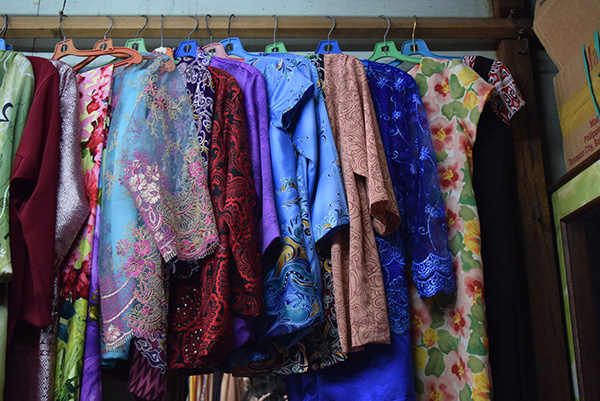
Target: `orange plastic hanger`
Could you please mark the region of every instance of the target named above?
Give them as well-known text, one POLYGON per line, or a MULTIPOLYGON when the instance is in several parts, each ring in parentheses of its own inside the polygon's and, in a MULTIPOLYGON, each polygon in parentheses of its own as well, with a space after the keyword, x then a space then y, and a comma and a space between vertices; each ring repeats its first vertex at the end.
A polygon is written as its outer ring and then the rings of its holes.
MULTIPOLYGON (((113 64, 116 66, 138 64, 142 61, 142 57, 140 53, 132 49, 124 47, 114 47, 111 39, 107 39, 105 34, 104 39, 97 42, 92 50, 78 50, 71 39, 67 39, 62 28, 62 19, 64 15, 61 15, 59 21, 59 29, 63 37, 63 41, 57 43, 52 59, 57 60, 69 55, 87 58, 72 68, 76 71, 78 71, 97 57, 106 55, 124 59, 113 64)), ((111 18, 111 28, 112 26, 112 16, 111 18)))

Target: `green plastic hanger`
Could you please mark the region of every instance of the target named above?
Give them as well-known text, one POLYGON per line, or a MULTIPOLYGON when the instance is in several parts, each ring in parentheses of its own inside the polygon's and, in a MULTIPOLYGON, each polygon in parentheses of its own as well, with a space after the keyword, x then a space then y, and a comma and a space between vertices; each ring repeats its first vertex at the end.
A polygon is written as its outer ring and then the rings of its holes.
POLYGON ((381 15, 380 18, 385 18, 388 24, 387 29, 385 33, 382 41, 375 44, 374 50, 372 54, 368 59, 370 61, 376 61, 383 58, 392 58, 404 62, 419 64, 421 60, 417 57, 412 57, 401 53, 397 48, 394 42, 386 40, 391 24, 389 18, 386 16, 381 15))
POLYGON ((149 52, 146 48, 144 39, 138 37, 141 33, 146 27, 148 23, 148 17, 149 16, 145 15, 140 16, 145 18, 145 23, 142 28, 138 31, 134 39, 130 39, 126 41, 125 47, 133 49, 138 51, 139 52, 149 52))
POLYGON ((278 24, 278 19, 276 15, 272 15, 275 19, 275 26, 273 36, 273 44, 267 45, 265 48, 265 52, 268 53, 288 53, 288 52, 283 42, 276 42, 276 35, 278 24))

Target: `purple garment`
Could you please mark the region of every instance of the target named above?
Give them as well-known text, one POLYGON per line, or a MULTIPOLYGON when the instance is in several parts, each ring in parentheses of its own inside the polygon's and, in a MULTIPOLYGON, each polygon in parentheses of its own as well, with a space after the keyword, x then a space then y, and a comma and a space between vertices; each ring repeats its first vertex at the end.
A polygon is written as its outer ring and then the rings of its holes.
POLYGON ((215 90, 211 75, 206 66, 200 58, 186 57, 177 60, 177 68, 183 77, 192 105, 192 110, 198 134, 204 166, 206 171, 208 167, 208 154, 210 146, 210 138, 212 129, 213 107, 214 94, 215 90))
MULTIPOLYGON (((101 216, 100 197, 99 198, 96 211, 96 221, 92 254, 92 259, 90 279, 90 294, 86 329, 85 346, 82 375, 80 401, 102 401, 102 384, 101 363, 99 321, 100 316, 99 293, 98 259, 99 251, 99 233, 101 216)), ((102 175, 100 173, 99 191, 100 193, 102 175)))
POLYGON ((141 338, 134 338, 130 362, 128 385, 128 389, 136 398, 136 400, 151 401, 162 401, 166 400, 167 394, 167 376, 165 352, 166 346, 163 339, 155 340, 148 340, 141 338))
POLYGON ((269 136, 269 116, 265 78, 260 71, 253 66, 242 62, 215 57, 211 57, 210 65, 227 71, 238 81, 243 93, 247 128, 256 192, 258 197, 260 217, 259 224, 261 244, 261 252, 264 256, 268 248, 279 243, 280 234, 275 205, 269 136))

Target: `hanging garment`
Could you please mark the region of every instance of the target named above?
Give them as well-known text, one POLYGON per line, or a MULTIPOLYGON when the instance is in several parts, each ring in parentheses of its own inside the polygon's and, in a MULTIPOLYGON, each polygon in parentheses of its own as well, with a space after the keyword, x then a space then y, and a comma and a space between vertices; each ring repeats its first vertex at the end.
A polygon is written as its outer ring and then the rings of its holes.
POLYGON ((265 255, 270 246, 277 247, 280 243, 280 234, 275 206, 271 160, 271 155, 269 143, 268 112, 266 84, 263 75, 254 67, 246 63, 215 57, 211 57, 210 65, 224 70, 230 73, 239 83, 244 95, 244 107, 246 118, 246 129, 248 136, 252 163, 252 167, 259 208, 259 229, 261 241, 261 254, 265 255))
MULTIPOLYGON (((59 147, 61 151, 57 199, 55 243, 58 264, 61 261, 84 221, 89 211, 86 203, 81 203, 81 194, 83 194, 83 180, 79 142, 79 118, 76 74, 70 66, 60 61, 50 60, 60 75, 59 90, 61 121, 61 133, 59 147)), ((54 400, 54 389, 58 320, 58 274, 53 274, 52 324, 42 328, 27 325, 26 327, 17 326, 18 333, 11 342, 9 361, 19 361, 11 364, 11 368, 8 374, 9 379, 5 391, 6 399, 21 398, 41 400, 54 400), (23 388, 22 382, 33 384, 23 388)))
POLYGON ((282 240, 282 245, 275 266, 268 266, 263 282, 266 307, 265 319, 258 331, 259 338, 290 334, 304 329, 321 320, 320 281, 318 266, 311 229, 312 225, 309 214, 309 200, 307 186, 309 180, 307 167, 309 160, 304 150, 311 149, 315 145, 316 127, 314 120, 314 105, 310 100, 314 89, 311 81, 305 78, 299 71, 298 63, 288 59, 279 59, 265 57, 250 63, 262 72, 265 78, 269 97, 271 156, 278 218, 282 240), (304 126, 299 122, 303 109, 311 106, 313 122, 311 126, 304 126), (300 140, 304 138, 309 138, 306 147, 300 140), (296 129, 291 128, 296 123, 296 129))
POLYGON ((213 251, 216 245, 216 229, 204 171, 200 159, 200 150, 190 104, 181 75, 177 71, 173 60, 161 55, 147 55, 140 64, 125 68, 116 68, 113 79, 111 124, 104 158, 99 268, 102 324, 101 322, 103 363, 109 363, 115 359, 127 359, 132 337, 142 338, 161 346, 146 355, 154 357, 152 364, 166 368, 165 358, 167 305, 166 273, 163 261, 169 262, 176 258, 185 261, 196 260, 213 251))
MULTIPOLYGON (((244 107, 246 119, 246 131, 248 136, 252 166, 258 205, 258 225, 260 240, 259 248, 264 259, 268 260, 272 257, 271 252, 267 253, 268 248, 275 248, 280 245, 280 234, 274 200, 274 193, 268 130, 268 111, 266 85, 263 75, 254 67, 246 63, 215 57, 210 57, 210 65, 228 72, 233 76, 240 85, 243 93, 244 107)), ((253 320, 236 316, 234 320, 233 347, 238 348, 250 339, 254 337, 253 320)))
POLYGON ((2 112, 0 119, 0 145, 1 159, 9 162, 0 164, 0 191, 3 200, 2 213, 0 213, 0 280, 3 284, 0 284, 0 394, 4 394, 7 332, 8 320, 7 311, 8 283, 11 279, 13 274, 9 238, 9 218, 8 195, 10 175, 13 161, 26 123, 33 98, 35 85, 32 64, 26 57, 18 53, 10 51, 0 51, 0 105, 2 112))
POLYGON ((374 232, 387 236, 399 227, 400 218, 373 106, 363 65, 357 58, 342 54, 324 54, 325 83, 324 88, 328 113, 340 157, 350 216, 350 227, 337 233, 331 250, 337 324, 343 352, 352 352, 369 343, 390 343, 390 332, 383 277, 374 232))
POLYGON ((80 142, 80 128, 77 85, 77 75, 71 66, 58 60, 49 60, 59 72, 60 78, 60 88, 61 137, 59 145, 60 153, 60 162, 57 193, 58 191, 56 218, 56 265, 60 265, 84 223, 90 212, 85 192, 80 142))
MULTIPOLYGON (((201 58, 185 57, 178 61, 178 69, 186 83, 187 90, 189 94, 194 118, 198 135, 198 140, 200 144, 202 159, 205 169, 208 178, 208 165, 213 116, 213 107, 215 92, 215 87, 210 72, 201 58)), ((187 274, 185 273, 178 273, 179 276, 187 274)))
POLYGON ((101 208, 101 180, 102 174, 100 174, 100 179, 98 183, 98 203, 96 209, 96 223, 94 231, 94 240, 92 250, 92 261, 90 275, 90 293, 86 326, 84 357, 83 362, 80 397, 80 401, 98 401, 102 399, 101 347, 100 332, 99 326, 100 318, 100 300, 98 274, 98 253, 100 228, 101 208))
POLYGON ((456 297, 439 295, 432 303, 420 297, 415 286, 410 287, 409 292, 411 311, 411 335, 415 376, 415 388, 419 397, 438 397, 442 395, 451 399, 489 399, 491 395, 491 382, 488 358, 485 307, 483 291, 483 274, 480 252, 480 231, 476 205, 472 187, 472 150, 476 137, 477 124, 484 105, 493 88, 459 60, 439 60, 424 57, 410 72, 419 88, 428 117, 436 156, 440 186, 444 199, 449 242, 457 288, 456 297))
POLYGON ((437 169, 427 119, 420 95, 413 78, 405 72, 385 64, 363 61, 387 159, 402 221, 399 229, 387 237, 376 236, 383 271, 391 333, 391 345, 368 344, 364 351, 350 354, 346 362, 320 371, 286 377, 289 400, 351 399, 360 394, 361 399, 386 400, 415 400, 412 360, 410 348, 407 281, 404 277, 405 265, 411 266, 415 277, 426 284, 426 278, 431 277, 426 288, 432 294, 440 291, 451 292, 455 290, 454 277, 448 244, 442 198, 437 177, 437 169))
POLYGON ((225 359, 232 345, 233 326, 232 321, 234 315, 256 317, 263 311, 260 256, 257 237, 256 197, 254 189, 241 89, 230 73, 212 67, 208 67, 215 85, 215 93, 209 163, 209 184, 219 237, 219 245, 215 253, 202 260, 199 270, 188 280, 172 280, 173 294, 169 317, 169 368, 199 368, 218 363, 225 359))
POLYGON ((483 110, 477 129, 478 137, 473 149, 473 168, 476 173, 473 178, 473 188, 476 196, 481 224, 482 257, 485 262, 484 285, 486 296, 486 314, 488 327, 490 363, 493 368, 494 396, 495 401, 531 399, 532 395, 526 393, 525 379, 527 367, 523 363, 523 350, 519 337, 520 328, 529 324, 530 319, 526 315, 519 283, 525 279, 517 255, 516 231, 512 224, 514 216, 510 206, 517 192, 512 186, 514 173, 510 168, 510 151, 512 139, 508 130, 508 125, 514 113, 525 104, 511 74, 502 62, 481 57, 464 57, 463 61, 496 88, 483 110))
POLYGON ((34 81, 33 68, 30 61, 20 53, 9 51, 0 51, 0 76, 1 80, 0 94, 2 113, 0 120, 0 128, 2 151, 2 160, 10 160, 10 163, 2 163, 0 170, 0 191, 4 200, 0 220, 0 278, 2 282, 9 282, 12 277, 11 253, 9 243, 9 217, 7 200, 10 175, 13 161, 27 121, 34 93, 34 81), (8 117, 9 110, 11 119, 8 117))
POLYGON ((107 130, 105 124, 113 71, 113 67, 109 65, 82 73, 78 77, 78 119, 80 126, 80 155, 83 165, 85 192, 87 208, 90 212, 84 227, 76 240, 71 253, 66 256, 61 272, 61 297, 59 332, 57 354, 55 391, 57 400, 69 400, 77 397, 80 391, 85 344, 86 325, 90 292, 90 279, 92 259, 92 250, 96 217, 98 190, 103 147, 107 130))
POLYGON ((20 320, 39 327, 49 326, 52 322, 51 308, 53 299, 56 205, 59 158, 59 142, 61 134, 59 88, 60 78, 58 72, 48 60, 36 57, 28 57, 34 69, 35 81, 35 92, 23 134, 16 153, 12 169, 10 187, 10 236, 13 270, 13 278, 9 285, 9 294, 8 342, 9 346, 13 329, 20 320))
MULTIPOLYGON (((270 294, 284 293, 283 306, 278 305, 282 300, 276 296, 266 297, 267 304, 271 303, 273 312, 278 307, 291 309, 298 305, 307 306, 307 294, 313 295, 314 289, 308 285, 315 279, 321 285, 331 285, 331 269, 326 259, 330 249, 329 240, 334 232, 348 223, 348 213, 337 153, 329 124, 322 88, 322 81, 316 67, 303 57, 285 54, 249 60, 262 71, 266 78, 271 117, 270 134, 273 173, 276 180, 284 184, 276 193, 276 202, 281 230, 284 236, 294 236, 284 241, 283 252, 270 276, 270 294), (303 229, 292 229, 298 218, 293 209, 299 200, 300 213, 307 215, 309 220, 303 221, 303 229), (310 257, 308 266, 318 263, 315 270, 300 269, 300 261, 310 257), (298 94, 292 99, 286 98, 290 90, 298 94), (289 160, 295 160, 299 167, 290 166, 289 160), (304 253, 292 252, 291 244, 304 253), (286 279, 289 283, 272 279, 278 277, 286 279), (304 288, 295 288, 304 282, 304 288), (310 91, 310 96, 302 91, 310 91)), ((322 320, 315 317, 306 322, 304 314, 282 312, 282 319, 286 318, 298 328, 286 334, 261 340, 235 352, 230 361, 237 373, 253 374, 273 371, 285 374, 307 370, 309 355, 314 356, 314 362, 321 358, 326 361, 343 359, 338 349, 330 351, 320 344, 311 351, 303 344, 294 345, 308 333, 317 332, 338 342, 335 327, 330 324, 334 317, 332 287, 323 287, 322 304, 325 322, 324 326, 314 324, 322 320)), ((262 325, 262 334, 270 325, 262 325)))
POLYGON ((135 396, 137 401, 163 401, 167 399, 167 380, 166 357, 164 353, 165 347, 163 339, 157 340, 148 340, 141 338, 134 337, 129 363, 128 391, 135 396))
MULTIPOLYGON (((177 61, 177 68, 184 80, 190 99, 200 147, 201 160, 202 161, 207 178, 209 173, 208 166, 213 115, 213 106, 215 91, 214 84, 210 72, 204 64, 201 59, 190 57, 185 57, 177 61)), ((195 261, 191 262, 185 262, 179 261, 171 264, 172 272, 173 276, 179 279, 189 278, 200 267, 195 261)))

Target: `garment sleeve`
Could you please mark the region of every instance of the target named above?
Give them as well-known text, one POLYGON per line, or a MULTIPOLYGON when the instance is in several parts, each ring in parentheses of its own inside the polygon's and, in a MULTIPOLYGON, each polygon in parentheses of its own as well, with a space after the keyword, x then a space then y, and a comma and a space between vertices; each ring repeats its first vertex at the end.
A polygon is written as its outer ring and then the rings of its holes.
POLYGON ((258 228, 256 211, 257 199, 252 172, 248 138, 246 132, 246 124, 243 106, 243 97, 241 89, 236 81, 232 77, 227 83, 225 94, 225 106, 218 118, 223 135, 218 139, 215 135, 212 139, 209 169, 213 168, 215 163, 220 163, 222 174, 216 176, 216 180, 211 180, 213 194, 219 194, 219 206, 218 213, 220 237, 223 238, 224 230, 227 234, 232 257, 231 279, 232 311, 242 316, 257 316, 264 307, 262 296, 262 273, 258 237, 258 228))
POLYGON ((200 158, 200 148, 189 98, 182 78, 171 59, 161 56, 160 62, 153 63, 149 74, 155 74, 155 80, 147 84, 138 96, 133 116, 145 116, 145 121, 131 117, 127 132, 131 132, 120 145, 121 150, 119 163, 122 169, 123 181, 165 261, 170 261, 176 257, 184 261, 197 260, 213 252, 218 244, 213 211, 205 173, 200 158))
POLYGON ((11 176, 10 223, 14 273, 9 296, 9 312, 14 319, 20 318, 36 326, 41 327, 51 324, 51 307, 55 252, 56 191, 58 178, 60 125, 59 96, 59 74, 48 61, 33 57, 31 59, 36 79, 42 81, 37 83, 33 101, 27 121, 15 158, 11 176))
POLYGON ((404 201, 404 205, 412 251, 412 272, 414 281, 420 296, 427 297, 435 295, 441 291, 448 293, 455 291, 456 287, 452 262, 449 248, 443 197, 440 190, 434 151, 426 112, 414 79, 408 75, 403 106, 406 112, 403 137, 408 139, 412 161, 408 161, 404 170, 400 172, 401 179, 408 183, 404 201))
POLYGON ((360 60, 354 58, 354 70, 358 77, 357 81, 361 100, 364 123, 367 154, 367 171, 365 172, 367 193, 369 200, 370 213, 373 219, 373 227, 377 233, 384 236, 393 233, 400 225, 400 215, 392 184, 387 161, 381 137, 364 67, 360 60))
POLYGON ((90 212, 89 206, 85 194, 81 153, 81 147, 80 122, 78 104, 77 76, 72 67, 58 60, 50 60, 60 73, 60 109, 61 115, 60 160, 57 196, 55 247, 57 256, 57 265, 63 260, 90 212))

